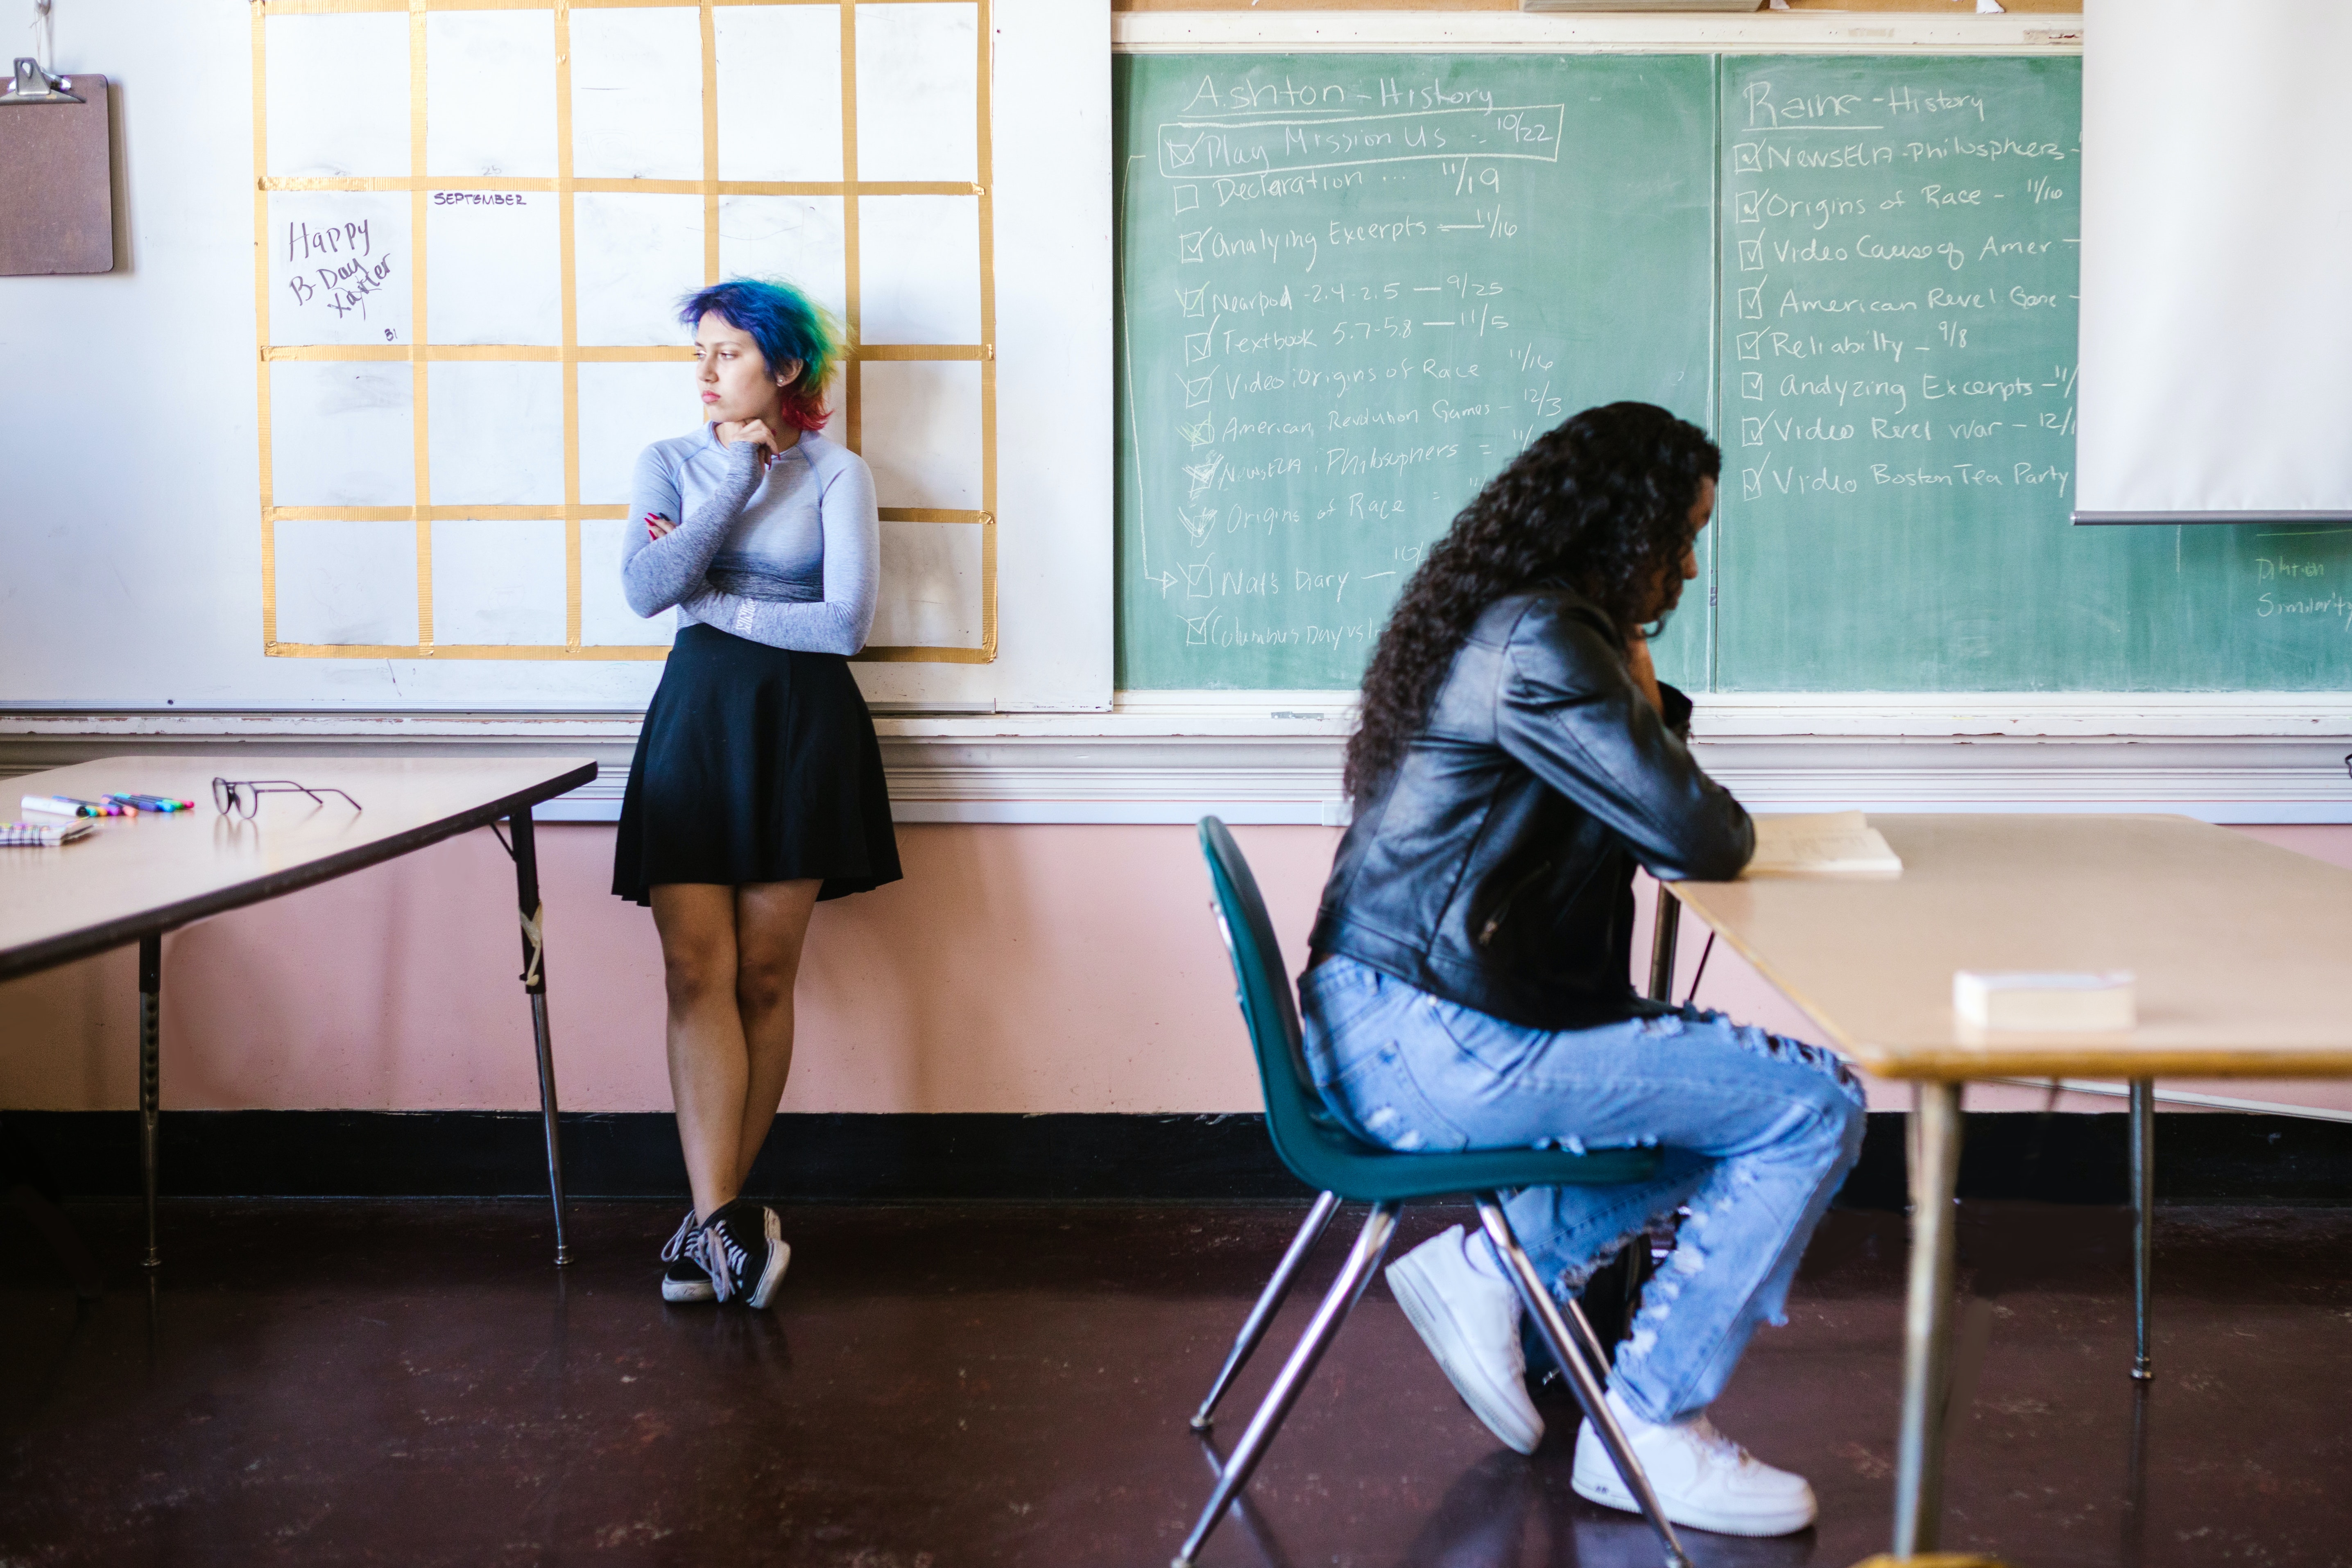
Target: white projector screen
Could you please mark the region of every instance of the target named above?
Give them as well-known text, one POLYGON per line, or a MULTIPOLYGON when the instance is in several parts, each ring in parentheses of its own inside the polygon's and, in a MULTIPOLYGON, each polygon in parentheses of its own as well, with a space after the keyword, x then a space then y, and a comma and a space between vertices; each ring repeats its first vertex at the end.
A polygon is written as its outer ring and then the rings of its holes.
POLYGON ((2344 0, 2086 0, 2084 35, 2077 523, 2352 520, 2352 188, 2340 162, 2347 121, 2341 79, 2352 49, 2352 5, 2344 0))

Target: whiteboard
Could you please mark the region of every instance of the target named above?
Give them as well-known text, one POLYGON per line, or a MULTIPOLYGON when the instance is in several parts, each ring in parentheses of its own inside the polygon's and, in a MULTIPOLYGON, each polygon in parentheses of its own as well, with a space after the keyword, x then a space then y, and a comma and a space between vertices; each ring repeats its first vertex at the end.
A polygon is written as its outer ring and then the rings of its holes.
POLYGON ((1110 370, 1108 6, 1068 0, 948 0, 478 8, 464 0, 264 0, 247 11, 118 0, 101 65, 119 84, 128 265, 102 278, 9 279, 11 352, 58 371, 0 386, 16 482, 6 503, 15 569, 0 591, 0 702, 106 708, 631 709, 650 697, 673 628, 629 614, 615 580, 635 453, 699 418, 677 297, 723 275, 786 276, 849 321, 856 349, 833 394, 833 434, 867 457, 883 509, 885 577, 862 684, 877 701, 1012 708, 1107 707, 1110 682, 1110 370), (141 390, 112 414, 104 387, 124 376, 141 390))
POLYGON ((2078 522, 2352 521, 2352 385, 2343 371, 2352 322, 2343 276, 2352 239, 2352 204, 2330 172, 2343 118, 2336 79, 2352 40, 2352 9, 2338 0, 2242 0, 2224 9, 2193 0, 2090 0, 2084 52, 2078 522))

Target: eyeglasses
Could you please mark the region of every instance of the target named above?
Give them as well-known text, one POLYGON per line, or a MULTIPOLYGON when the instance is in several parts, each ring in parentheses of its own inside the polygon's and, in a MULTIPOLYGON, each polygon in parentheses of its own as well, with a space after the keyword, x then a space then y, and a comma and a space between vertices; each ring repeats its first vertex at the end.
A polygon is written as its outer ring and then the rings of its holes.
POLYGON ((303 794, 316 805, 323 806, 326 794, 340 796, 356 811, 362 809, 359 803, 345 791, 332 786, 310 787, 289 780, 233 781, 215 776, 212 781, 212 795, 219 812, 251 819, 257 812, 260 795, 274 793, 303 794))

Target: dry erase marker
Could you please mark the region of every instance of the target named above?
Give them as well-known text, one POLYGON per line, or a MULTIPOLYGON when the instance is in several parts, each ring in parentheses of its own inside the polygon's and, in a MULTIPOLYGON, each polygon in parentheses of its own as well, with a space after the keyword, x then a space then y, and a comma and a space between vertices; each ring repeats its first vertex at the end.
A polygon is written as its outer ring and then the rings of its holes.
POLYGON ((69 797, 51 795, 25 795, 20 804, 23 810, 73 816, 100 816, 121 815, 126 808, 69 797))
POLYGON ((162 796, 109 792, 105 798, 109 801, 140 812, 166 813, 193 810, 194 802, 162 796))

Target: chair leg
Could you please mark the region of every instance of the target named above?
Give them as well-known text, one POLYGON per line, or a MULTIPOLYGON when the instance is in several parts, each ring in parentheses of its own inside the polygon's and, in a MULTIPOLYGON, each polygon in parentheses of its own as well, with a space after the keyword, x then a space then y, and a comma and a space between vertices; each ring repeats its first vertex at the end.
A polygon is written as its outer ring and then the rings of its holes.
POLYGON ((1599 1373, 1609 1365, 1606 1356, 1576 1302, 1567 1302, 1565 1316, 1542 1283, 1505 1217, 1496 1193, 1476 1194, 1476 1205, 1486 1236, 1507 1267, 1525 1307, 1535 1318, 1547 1347, 1561 1368, 1585 1415, 1598 1432, 1620 1476, 1665 1549, 1668 1568, 1688 1568, 1690 1561, 1662 1509, 1654 1489, 1607 1403, 1599 1373))
POLYGON ((1212 1427, 1216 1406, 1256 1349, 1285 1299, 1300 1266, 1319 1240, 1341 1201, 1336 1192, 1320 1193, 1247 1318, 1204 1400, 1189 1422, 1193 1432, 1205 1432, 1212 1427))
MULTIPOLYGON (((1265 1568, 1294 1568, 1290 1558, 1244 1489, 1236 1494, 1228 1510, 1249 1538, 1265 1568)), ((1195 1436, 1213 1481, 1223 1474, 1223 1463, 1212 1433, 1203 1432, 1195 1436)), ((2125 1568, 2139 1568, 2136 1561, 2125 1568)))
POLYGON ((1401 1204, 1392 1201, 1375 1204, 1337 1278, 1322 1300, 1301 1339, 1277 1375, 1220 1475, 1206 1507, 1173 1560, 1173 1568, 1191 1568, 1203 1544, 1236 1495, 1246 1485, 1273 1436, 1364 1289, 1391 1240, 1401 1204))

